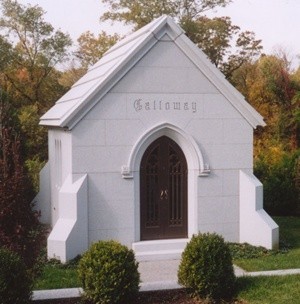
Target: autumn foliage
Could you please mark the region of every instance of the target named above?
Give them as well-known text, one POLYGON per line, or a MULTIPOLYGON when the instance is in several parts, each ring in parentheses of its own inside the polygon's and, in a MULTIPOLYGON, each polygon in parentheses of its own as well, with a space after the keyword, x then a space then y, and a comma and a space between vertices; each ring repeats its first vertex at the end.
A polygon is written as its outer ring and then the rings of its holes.
POLYGON ((0 137, 0 233, 0 247, 4 247, 19 254, 24 260, 27 266, 32 266, 39 250, 42 233, 38 219, 38 213, 33 211, 31 202, 34 195, 31 182, 25 170, 21 154, 22 146, 20 135, 17 130, 17 121, 7 99, 2 92, 1 96, 0 111, 1 118, 0 123, 1 130, 0 137))
MULTIPOLYGON (((78 40, 78 47, 73 56, 75 64, 68 68, 65 64, 72 57, 69 51, 72 41, 68 35, 54 29, 44 18, 45 11, 39 6, 21 5, 18 1, 0 0, 0 188, 0 245, 19 253, 28 265, 32 264, 38 251, 42 235, 38 220, 38 213, 33 210, 31 202, 37 187, 39 170, 47 159, 47 130, 38 125, 39 117, 49 109, 59 97, 69 89, 77 79, 81 77, 89 66, 96 62, 110 46, 119 39, 119 35, 108 35, 103 31, 97 36, 88 32, 82 34, 78 40)), ((254 162, 255 172, 264 185, 265 208, 272 214, 300 214, 300 66, 292 68, 285 53, 271 54, 262 54, 262 42, 250 31, 242 32, 238 26, 234 25, 229 17, 207 18, 205 12, 229 5, 231 0, 159 1, 101 0, 109 8, 100 16, 102 21, 117 21, 137 29, 163 14, 171 15, 183 28, 190 39, 206 52, 212 63, 222 70, 227 78, 256 110, 265 117, 267 127, 255 129, 254 152, 254 162)))

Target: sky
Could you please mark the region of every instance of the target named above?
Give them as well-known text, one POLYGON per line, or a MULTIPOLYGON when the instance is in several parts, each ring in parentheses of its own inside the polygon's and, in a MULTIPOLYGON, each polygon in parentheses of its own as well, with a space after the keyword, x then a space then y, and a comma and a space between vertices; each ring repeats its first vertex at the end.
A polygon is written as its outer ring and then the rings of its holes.
MULTIPOLYGON (((298 64, 300 60, 295 57, 300 53, 300 0, 232 0, 234 1, 225 8, 219 8, 217 12, 209 15, 212 16, 228 16, 232 18, 232 23, 239 26, 243 30, 249 30, 254 32, 257 39, 261 39, 265 54, 271 54, 279 48, 283 48, 298 64)), ((104 24, 100 24, 99 17, 104 11, 104 7, 100 0, 18 0, 19 3, 33 5, 37 4, 43 8, 46 12, 45 19, 53 25, 54 27, 70 34, 74 42, 84 32, 88 30, 96 34, 104 30, 110 33, 116 32, 121 34, 125 34, 131 30, 119 24, 110 25, 110 23, 104 24)))

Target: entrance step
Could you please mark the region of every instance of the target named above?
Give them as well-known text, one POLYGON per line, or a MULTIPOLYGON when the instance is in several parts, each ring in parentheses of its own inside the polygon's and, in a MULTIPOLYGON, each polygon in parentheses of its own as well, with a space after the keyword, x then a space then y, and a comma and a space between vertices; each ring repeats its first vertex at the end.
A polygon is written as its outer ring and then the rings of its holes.
POLYGON ((144 241, 136 242, 132 244, 132 249, 134 250, 137 262, 138 261, 166 260, 180 259, 183 251, 189 239, 185 238, 186 239, 174 239, 162 240, 144 241))

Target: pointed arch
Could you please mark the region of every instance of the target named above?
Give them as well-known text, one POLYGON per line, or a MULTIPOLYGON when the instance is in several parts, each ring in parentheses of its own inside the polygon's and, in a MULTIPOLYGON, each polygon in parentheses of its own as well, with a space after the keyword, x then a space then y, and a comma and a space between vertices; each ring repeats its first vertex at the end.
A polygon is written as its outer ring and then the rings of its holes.
POLYGON ((204 162, 204 159, 199 147, 195 141, 191 136, 181 129, 171 124, 167 123, 163 123, 158 125, 157 125, 143 134, 136 143, 133 147, 129 157, 127 165, 122 167, 122 174, 123 178, 133 178, 133 173, 139 171, 140 163, 143 155, 147 148, 153 141, 162 136, 167 136, 176 142, 180 146, 184 153, 187 159, 188 165, 188 170, 191 171, 191 170, 196 171, 198 176, 203 176, 209 173, 209 168, 208 164, 204 162))
POLYGON ((141 136, 133 147, 130 154, 127 165, 122 167, 122 177, 128 179, 132 179, 134 188, 134 211, 135 241, 140 241, 141 230, 140 221, 140 166, 142 158, 147 148, 158 138, 164 136, 168 137, 178 144, 185 156, 187 164, 188 178, 187 192, 188 198, 188 237, 190 238, 194 234, 198 232, 198 206, 197 202, 198 188, 198 184, 197 177, 201 176, 205 176, 209 174, 208 165, 205 164, 203 156, 197 144, 193 138, 183 130, 169 123, 161 123, 148 130, 141 136))

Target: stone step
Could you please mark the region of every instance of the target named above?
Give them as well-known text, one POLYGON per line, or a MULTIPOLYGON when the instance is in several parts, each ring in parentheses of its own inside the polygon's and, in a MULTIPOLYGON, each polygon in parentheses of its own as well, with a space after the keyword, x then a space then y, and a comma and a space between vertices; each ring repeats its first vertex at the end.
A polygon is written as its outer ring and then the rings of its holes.
POLYGON ((182 250, 162 250, 160 251, 150 251, 141 253, 137 253, 135 254, 136 260, 140 262, 143 261, 150 261, 169 260, 178 260, 181 258, 182 250))
POLYGON ((180 259, 183 251, 189 239, 172 239, 170 240, 163 240, 145 241, 137 242, 132 244, 132 249, 134 250, 136 258, 139 261, 163 260, 180 259))

